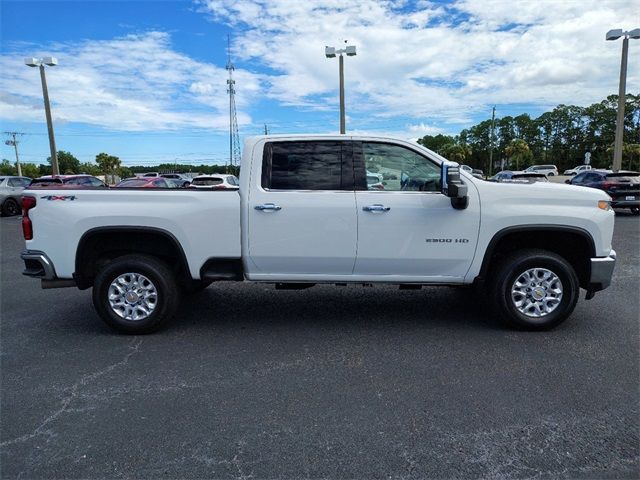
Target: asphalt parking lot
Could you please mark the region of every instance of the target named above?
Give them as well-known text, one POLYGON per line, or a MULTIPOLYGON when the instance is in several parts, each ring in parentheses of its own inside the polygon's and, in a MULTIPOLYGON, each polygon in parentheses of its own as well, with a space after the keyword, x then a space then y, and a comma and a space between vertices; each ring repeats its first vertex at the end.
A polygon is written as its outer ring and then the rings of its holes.
POLYGON ((8 478, 524 478, 639 478, 640 286, 640 220, 623 212, 616 219, 614 245, 619 257, 612 286, 589 301, 580 300, 572 317, 553 332, 531 333, 502 330, 483 317, 465 292, 444 287, 402 292, 393 287, 318 286, 304 291, 276 291, 272 286, 220 283, 185 302, 177 319, 160 333, 142 337, 117 336, 104 326, 93 309, 89 292, 73 289, 41 290, 37 281, 22 276, 19 253, 23 246, 18 218, 1 218, 1 299, 0 348, 1 357, 0 478, 8 478))

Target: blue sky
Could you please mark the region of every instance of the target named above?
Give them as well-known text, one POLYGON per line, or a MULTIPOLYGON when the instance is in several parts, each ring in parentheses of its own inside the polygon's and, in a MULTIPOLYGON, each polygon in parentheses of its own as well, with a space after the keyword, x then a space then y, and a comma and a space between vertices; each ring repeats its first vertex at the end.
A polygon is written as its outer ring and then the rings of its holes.
MULTIPOLYGON (((516 3, 500 0, 461 0, 452 2, 363 0, 351 2, 333 0, 301 1, 291 0, 187 0, 183 1, 1 1, 0 114, 1 129, 28 133, 21 138, 20 151, 23 162, 44 163, 49 153, 38 71, 23 65, 23 57, 56 55, 60 65, 47 70, 58 150, 67 150, 87 162, 103 151, 119 156, 125 165, 166 163, 224 163, 228 158, 228 98, 226 94, 226 36, 231 33, 236 83, 240 137, 262 133, 265 122, 272 133, 310 132, 315 133, 338 132, 338 61, 324 58, 324 45, 339 45, 346 40, 357 46, 358 56, 346 58, 347 132, 388 134, 408 138, 437 133, 453 134, 488 117, 495 103, 498 116, 526 113, 536 116, 559 103, 587 105, 616 92, 621 42, 604 42, 604 33, 611 28, 631 29, 640 26, 640 0, 523 1, 516 3)), ((632 41, 627 91, 640 91, 637 60, 640 41, 632 41)), ((12 149, 2 144, 2 158, 14 159, 12 149)))

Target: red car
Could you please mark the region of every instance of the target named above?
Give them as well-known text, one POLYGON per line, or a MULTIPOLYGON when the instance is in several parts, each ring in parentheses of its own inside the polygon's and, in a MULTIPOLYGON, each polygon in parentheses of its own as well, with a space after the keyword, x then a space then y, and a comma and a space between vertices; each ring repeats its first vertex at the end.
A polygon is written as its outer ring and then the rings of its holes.
POLYGON ((138 177, 136 178, 131 178, 123 180, 114 186, 117 188, 172 188, 175 186, 164 178, 160 177, 138 177))
POLYGON ((40 177, 32 180, 28 188, 45 188, 49 187, 56 188, 108 188, 108 186, 101 180, 93 176, 85 174, 78 174, 76 175, 49 175, 40 177))

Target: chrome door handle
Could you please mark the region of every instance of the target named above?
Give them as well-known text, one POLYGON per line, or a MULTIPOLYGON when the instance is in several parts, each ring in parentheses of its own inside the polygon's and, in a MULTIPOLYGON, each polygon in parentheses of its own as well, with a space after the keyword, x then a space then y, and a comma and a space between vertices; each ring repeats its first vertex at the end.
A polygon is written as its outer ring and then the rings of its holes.
POLYGON ((266 210, 277 211, 281 210, 281 207, 272 203, 265 203, 267 204, 257 205, 254 208, 257 210, 264 211, 266 210))
POLYGON ((363 207, 363 211, 374 212, 386 212, 390 210, 390 207, 386 207, 380 204, 372 204, 374 205, 365 206, 363 207))

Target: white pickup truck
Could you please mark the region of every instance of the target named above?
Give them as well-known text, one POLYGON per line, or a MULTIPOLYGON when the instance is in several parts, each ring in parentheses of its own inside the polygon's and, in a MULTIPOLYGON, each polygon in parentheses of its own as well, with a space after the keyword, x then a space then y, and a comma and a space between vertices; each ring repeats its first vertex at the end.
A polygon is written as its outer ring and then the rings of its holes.
POLYGON ((246 281, 274 283, 276 288, 303 289, 318 283, 383 283, 418 289, 423 285, 476 286, 508 326, 529 329, 548 329, 565 320, 573 310, 582 287, 588 299, 610 284, 616 256, 611 246, 614 218, 609 196, 600 190, 551 183, 511 184, 489 182, 460 171, 457 165, 417 144, 391 138, 337 135, 311 136, 258 136, 245 141, 239 189, 210 191, 183 189, 68 189, 26 190, 23 197, 23 227, 26 243, 24 275, 41 278, 43 288, 75 286, 81 289, 93 288, 93 302, 101 318, 118 331, 137 334, 154 331, 176 313, 181 296, 217 281, 246 281), (375 175, 374 186, 366 180, 375 175))

